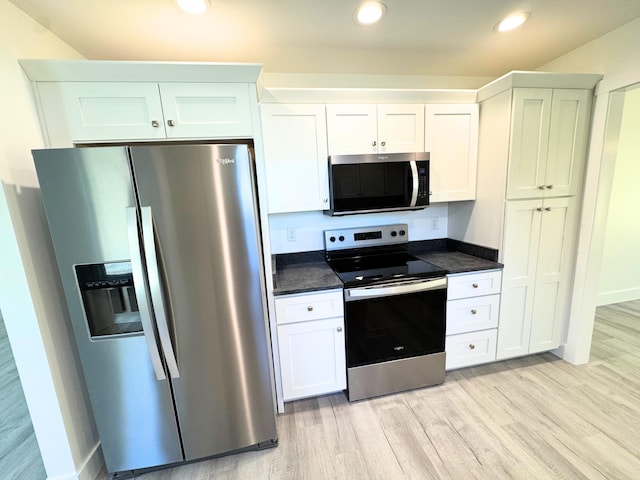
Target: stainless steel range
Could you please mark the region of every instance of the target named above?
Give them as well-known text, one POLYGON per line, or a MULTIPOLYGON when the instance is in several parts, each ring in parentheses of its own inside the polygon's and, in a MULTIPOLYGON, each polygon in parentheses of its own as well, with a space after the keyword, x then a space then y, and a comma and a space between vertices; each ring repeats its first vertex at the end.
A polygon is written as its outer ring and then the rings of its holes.
POLYGON ((344 284, 347 372, 347 394, 350 401, 442 383, 445 377, 446 279, 447 271, 408 253, 408 226, 403 224, 325 231, 326 260, 344 284))

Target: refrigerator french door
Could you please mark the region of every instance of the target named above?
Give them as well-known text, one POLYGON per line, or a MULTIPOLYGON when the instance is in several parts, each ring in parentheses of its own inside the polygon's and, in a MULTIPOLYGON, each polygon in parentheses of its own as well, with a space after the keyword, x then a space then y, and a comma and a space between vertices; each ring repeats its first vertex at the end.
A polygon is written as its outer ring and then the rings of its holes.
POLYGON ((108 470, 112 472, 141 469, 211 456, 246 448, 273 445, 277 442, 273 388, 265 308, 264 280, 253 164, 248 145, 152 145, 39 150, 33 152, 53 242, 88 389, 108 470))

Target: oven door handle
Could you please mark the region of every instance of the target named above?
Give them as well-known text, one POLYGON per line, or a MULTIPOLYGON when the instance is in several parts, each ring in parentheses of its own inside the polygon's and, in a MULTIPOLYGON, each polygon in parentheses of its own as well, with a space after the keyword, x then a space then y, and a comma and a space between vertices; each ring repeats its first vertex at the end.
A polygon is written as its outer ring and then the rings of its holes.
POLYGON ((354 288, 350 289, 345 289, 344 294, 345 302, 361 300, 372 298, 421 292, 432 290, 443 289, 447 289, 447 281, 446 277, 429 280, 420 280, 415 282, 398 284, 388 284, 354 288))

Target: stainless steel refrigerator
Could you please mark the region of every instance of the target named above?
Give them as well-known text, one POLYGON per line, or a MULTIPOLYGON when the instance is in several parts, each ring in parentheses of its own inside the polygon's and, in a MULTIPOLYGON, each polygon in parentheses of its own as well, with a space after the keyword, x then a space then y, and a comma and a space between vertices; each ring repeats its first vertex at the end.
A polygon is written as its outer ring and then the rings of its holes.
POLYGON ((118 473, 202 458, 247 448, 276 445, 277 441, 263 269, 254 167, 249 145, 172 145, 90 147, 67 149, 34 150, 33 154, 62 281, 108 471, 118 473))

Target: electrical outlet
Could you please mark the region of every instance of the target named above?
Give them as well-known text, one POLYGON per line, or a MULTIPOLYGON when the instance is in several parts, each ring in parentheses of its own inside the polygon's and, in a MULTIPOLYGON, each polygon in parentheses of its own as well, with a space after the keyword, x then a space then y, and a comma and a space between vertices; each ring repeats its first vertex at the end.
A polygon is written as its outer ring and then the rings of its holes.
POLYGON ((296 229, 293 227, 288 227, 287 230, 287 241, 291 242, 295 242, 296 240, 296 229))
POLYGON ((439 226, 439 218, 437 217, 431 217, 431 229, 434 230, 438 230, 439 226))

